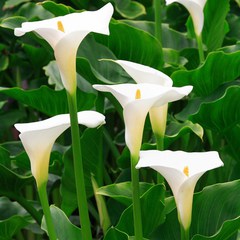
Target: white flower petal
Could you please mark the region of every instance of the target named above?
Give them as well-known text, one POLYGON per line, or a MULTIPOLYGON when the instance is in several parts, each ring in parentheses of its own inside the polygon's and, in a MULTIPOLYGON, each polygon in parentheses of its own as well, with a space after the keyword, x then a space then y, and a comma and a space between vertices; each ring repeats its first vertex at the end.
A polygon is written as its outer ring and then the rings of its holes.
POLYGON ((136 63, 128 61, 120 60, 116 60, 115 62, 122 66, 127 73, 134 79, 136 83, 144 83, 159 84, 159 85, 168 87, 172 86, 173 83, 171 78, 165 74, 151 67, 136 63))
POLYGON ((203 9, 206 2, 206 0, 166 0, 166 4, 168 5, 174 2, 177 2, 183 5, 189 12, 193 20, 193 21, 195 32, 198 36, 200 36, 203 28, 204 20, 204 16, 203 9))
POLYGON ((151 108, 155 107, 159 107, 168 103, 179 99, 186 95, 192 90, 192 86, 188 86, 180 88, 164 87, 158 84, 153 84, 141 83, 139 84, 129 84, 107 85, 93 85, 94 88, 100 91, 112 93, 122 106, 125 125, 125 139, 126 143, 132 154, 136 154, 140 149, 142 139, 142 135, 145 119, 147 114, 151 108), (141 99, 135 99, 138 89, 141 93, 141 99))
MULTIPOLYGON (((47 181, 48 175, 48 171, 49 159, 52 147, 57 138, 70 126, 70 118, 69 114, 61 114, 53 117, 42 121, 37 122, 16 124, 14 125, 17 130, 21 133, 19 136, 26 151, 29 157, 31 164, 31 169, 32 173, 36 180, 38 187, 42 184, 47 181)), ((83 111, 78 113, 78 123, 93 128, 105 123, 105 117, 101 114, 97 112, 91 111, 83 111)))
POLYGON ((76 88, 76 56, 77 50, 80 44, 85 37, 89 32, 94 32, 109 35, 109 22, 113 13, 113 7, 110 2, 103 7, 96 11, 87 11, 79 13, 74 13, 63 16, 41 21, 23 23, 21 28, 15 28, 13 33, 17 36, 21 36, 28 32, 34 31, 48 42, 54 50, 54 52, 64 86, 68 92, 73 93, 76 88))
POLYGON ((140 159, 136 167, 137 168, 146 167, 150 167, 154 169, 164 176, 164 177, 169 184, 173 192, 178 210, 179 216, 179 220, 186 230, 190 225, 191 221, 192 201, 194 189, 197 182, 200 177, 207 171, 224 165, 220 158, 217 152, 195 152, 191 153, 180 151, 175 151, 177 152, 167 150, 165 151, 150 150, 148 151, 140 151, 140 159), (187 167, 187 176, 185 171, 187 167))
POLYGON ((79 31, 77 32, 73 32, 66 35, 56 44, 54 53, 55 55, 56 60, 60 73, 63 84, 65 88, 68 92, 72 93, 75 91, 77 82, 76 81, 76 58, 77 52, 79 45, 88 33, 88 32, 79 31), (65 47, 67 46, 72 46, 69 48, 65 47))

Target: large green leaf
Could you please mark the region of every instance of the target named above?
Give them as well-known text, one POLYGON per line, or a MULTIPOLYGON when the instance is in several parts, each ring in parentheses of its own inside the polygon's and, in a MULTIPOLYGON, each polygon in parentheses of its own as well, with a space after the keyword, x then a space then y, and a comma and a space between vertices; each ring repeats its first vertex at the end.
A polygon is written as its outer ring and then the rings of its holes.
MULTIPOLYGON (((210 1, 206 1, 206 4, 204 10, 204 24, 202 32, 203 42, 207 47, 208 52, 214 51, 215 50, 221 47, 225 36, 228 30, 226 19, 227 14, 230 8, 229 4, 229 0, 225 0, 221 1, 221 4, 217 4, 220 2, 217 0, 212 0, 210 1)), ((192 21, 190 19, 187 23, 188 29, 193 38, 195 35, 194 33, 192 21)))
MULTIPOLYGON (((239 200, 240 194, 240 180, 230 182, 217 184, 206 187, 200 192, 194 195, 192 216, 191 233, 194 240, 206 239, 223 240, 236 240, 236 236, 232 237, 236 233, 240 226, 240 204, 239 200)), ((179 224, 177 220, 177 215, 176 211, 173 211, 167 215, 165 223, 159 227, 155 234, 150 238, 153 240, 163 239, 165 240, 180 239, 180 235, 179 224)))
MULTIPOLYGON (((123 182, 121 183, 117 183, 102 187, 97 190, 97 194, 103 195, 106 196, 113 198, 118 201, 127 206, 130 206, 128 205, 132 204, 132 186, 131 182, 123 182)), ((142 183, 144 182, 140 183, 140 196, 142 196, 146 191, 150 189, 153 185, 149 183, 142 183)))
MULTIPOLYGON (((239 220, 240 212, 240 204, 239 200, 240 196, 240 180, 230 182, 217 184, 207 187, 201 192, 196 194, 194 198, 193 207, 192 230, 193 234, 199 234, 203 235, 210 236, 214 235, 221 227, 224 222, 228 220, 234 220, 234 222, 230 225, 226 223, 224 227, 218 233, 218 237, 222 235, 223 236, 225 235, 225 231, 227 231, 229 237, 233 234, 239 229, 240 225, 240 218, 239 220)), ((223 239, 232 239, 224 237, 223 239)), ((212 238, 215 239, 220 239, 222 238, 212 238)))
POLYGON ((40 3, 43 8, 44 8, 53 14, 57 17, 57 16, 61 16, 71 13, 76 11, 74 9, 70 7, 60 3, 61 4, 58 4, 52 1, 44 1, 40 3))
POLYGON ((227 129, 229 129, 239 123, 240 123, 240 111, 239 107, 240 91, 240 86, 234 86, 234 85, 227 88, 225 94, 220 98, 215 101, 206 103, 203 102, 200 106, 199 111, 189 117, 193 121, 198 123, 206 128, 222 132, 227 129))
POLYGON ((4 5, 3 8, 5 9, 9 8, 13 8, 20 4, 31 1, 29 0, 7 0, 4 5))
POLYGON ((104 236, 104 240, 129 240, 129 236, 125 233, 121 231, 120 231, 117 229, 112 227, 112 228, 109 229, 105 237, 104 236))
POLYGON ((112 20, 110 24, 110 36, 96 35, 96 39, 100 42, 109 47, 118 59, 128 60, 131 61, 136 62, 153 67, 158 69, 164 64, 160 61, 162 57, 161 52, 160 44, 157 39, 152 36, 146 32, 135 28, 123 23, 119 21, 114 21, 112 20), (126 36, 131 36, 131 38, 127 38, 126 36))
POLYGON ((101 44, 96 41, 93 35, 89 34, 84 40, 81 44, 78 52, 77 65, 77 72, 88 81, 92 84, 101 83, 112 84, 117 83, 121 83, 127 80, 123 79, 124 73, 123 69, 117 64, 110 61, 103 60, 105 59, 116 59, 116 57, 112 51, 108 47, 101 44))
POLYGON ((144 14, 146 14, 145 7, 140 3, 136 1, 128 0, 104 0, 104 2, 112 2, 115 4, 115 8, 118 13, 125 18, 132 19, 136 18, 144 14))
POLYGON ((222 46, 222 43, 224 39, 225 35, 227 31, 226 20, 225 21, 228 12, 230 8, 229 1, 230 0, 222 0, 220 5, 218 0, 212 0, 210 1, 206 1, 206 4, 204 10, 204 26, 202 34, 203 36, 203 41, 207 46, 209 52, 210 52, 222 46))
MULTIPOLYGON (((186 33, 182 33, 170 28, 168 24, 163 23, 162 26, 162 44, 163 48, 171 48, 177 50, 181 50, 187 48, 191 48, 196 47, 196 41, 187 37, 186 33)), ((135 21, 127 20, 122 20, 120 21, 138 29, 140 29, 154 36, 155 32, 155 26, 154 22, 149 21, 133 20, 135 21)))
MULTIPOLYGON (((165 191, 163 185, 156 185, 151 188, 147 191, 145 193, 141 198, 142 219, 143 235, 144 237, 148 237, 156 228, 158 226, 164 221, 164 205, 162 201, 162 198, 165 191)), ((133 212, 132 205, 126 209, 123 213, 116 227, 118 229, 126 233, 130 236, 134 236, 133 217, 133 212), (133 224, 128 224, 131 223, 133 224)))
POLYGON ((208 95, 218 88, 221 84, 235 80, 236 78, 240 76, 240 67, 238 63, 240 60, 240 51, 232 53, 226 53, 219 51, 221 52, 216 52, 209 54, 204 64, 200 67, 194 70, 189 71, 185 70, 176 71, 176 72, 172 74, 172 78, 174 82, 174 85, 178 86, 193 85, 193 92, 198 96, 206 96, 208 95))
POLYGON ((21 216, 19 216, 15 215, 5 220, 1 220, 0 223, 0 240, 12 240, 15 233, 16 233, 22 228, 28 225, 29 223, 21 216))
MULTIPOLYGON (((83 163, 85 182, 86 190, 88 198, 93 195, 93 192, 91 178, 92 173, 100 186, 102 184, 103 164, 102 160, 101 135, 101 128, 99 129, 89 129, 85 130, 83 135, 81 139, 81 145, 82 149, 83 163)), ((64 169, 62 177, 61 189, 62 197, 62 208, 67 215, 77 208, 76 189, 74 171, 72 152, 72 149, 69 149, 64 156, 64 169)))
POLYGON ((32 176, 22 176, 18 175, 1 164, 0 165, 1 184, 0 191, 0 195, 3 196, 9 196, 13 197, 15 196, 16 198, 20 195, 21 191, 22 188, 27 185, 33 183, 34 180, 32 176))
MULTIPOLYGON (((73 239, 71 240, 75 239, 82 240, 81 229, 72 224, 67 217, 63 211, 55 206, 51 205, 53 206, 50 206, 51 213, 53 220, 57 237, 60 240, 73 239)), ((46 226, 45 219, 43 219, 41 227, 47 232, 47 228, 46 226)))
MULTIPOLYGON (((0 88, 0 93, 8 96, 41 112, 47 115, 52 116, 64 113, 68 113, 68 109, 67 98, 65 90, 59 91, 55 91, 51 89, 46 86, 43 86, 38 89, 30 90, 23 90, 19 88, 0 88)), ((89 94, 82 92, 78 91, 77 94, 78 107, 78 111, 93 109, 94 103, 96 96, 93 94, 89 94)))
POLYGON ((11 17, 3 19, 0 24, 0 27, 11 29, 13 29, 17 27, 20 27, 22 23, 27 21, 28 20, 24 17, 18 16, 13 16, 15 17, 11 17))

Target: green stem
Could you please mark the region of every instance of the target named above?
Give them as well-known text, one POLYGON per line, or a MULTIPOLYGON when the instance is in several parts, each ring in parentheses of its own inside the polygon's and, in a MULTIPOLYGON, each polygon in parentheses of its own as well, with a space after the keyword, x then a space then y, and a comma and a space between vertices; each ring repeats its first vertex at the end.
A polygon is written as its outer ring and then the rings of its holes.
POLYGON ((135 167, 138 161, 139 156, 135 156, 131 155, 131 170, 132 186, 133 204, 133 208, 134 226, 135 236, 135 240, 142 240, 143 238, 142 229, 141 210, 140 200, 139 185, 139 172, 135 167))
POLYGON ((46 183, 45 183, 38 187, 38 191, 40 200, 43 210, 43 211, 45 218, 48 234, 50 240, 55 240, 57 239, 56 235, 52 218, 49 205, 46 188, 46 183))
POLYGON ((202 36, 201 35, 197 36, 199 35, 196 35, 196 38, 198 46, 199 58, 200 63, 201 65, 204 61, 205 60, 203 48, 202 36))
POLYGON ((83 239, 92 240, 91 228, 89 216, 88 209, 87 199, 85 186, 84 179, 83 163, 82 158, 81 145, 79 131, 78 122, 77 109, 77 105, 76 92, 72 94, 71 94, 67 92, 69 110, 70 114, 71 130, 73 155, 74 169, 76 185, 76 189, 78 205, 79 211, 80 223, 82 230, 82 237, 83 239))
MULTIPOLYGON (((157 150, 162 151, 164 150, 164 136, 161 136, 157 134, 155 134, 156 142, 157 146, 157 150)), ((164 179, 162 175, 161 174, 157 172, 157 182, 158 184, 163 183, 164 183, 164 179)))
POLYGON ((162 25, 161 27, 162 21, 161 11, 162 7, 162 0, 154 0, 154 7, 155 23, 155 36, 158 40, 160 45, 160 49, 162 58, 163 61, 163 57, 162 40, 162 25))
POLYGON ((181 227, 181 240, 189 240, 189 229, 185 230, 187 229, 184 229, 184 228, 180 223, 181 227))

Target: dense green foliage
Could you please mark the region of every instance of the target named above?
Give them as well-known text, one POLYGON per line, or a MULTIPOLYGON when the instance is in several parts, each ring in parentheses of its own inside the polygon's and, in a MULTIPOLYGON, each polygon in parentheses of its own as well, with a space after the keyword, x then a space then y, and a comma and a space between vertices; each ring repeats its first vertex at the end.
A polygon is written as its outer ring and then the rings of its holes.
MULTIPOLYGON (((34 179, 31 174, 29 159, 19 139, 17 130, 12 126, 16 123, 37 121, 59 114, 68 112, 67 97, 62 84, 51 47, 42 39, 33 33, 29 33, 20 38, 14 36, 13 29, 20 26, 22 22, 40 20, 84 10, 93 10, 98 9, 108 2, 112 3, 115 10, 110 25, 110 36, 91 33, 84 39, 79 48, 77 58, 77 90, 78 110, 96 110, 106 115, 106 124, 97 129, 86 129, 80 126, 86 187, 93 235, 94 239, 115 240, 133 239, 132 210, 130 175, 130 156, 124 141, 124 126, 121 106, 108 94, 99 93, 92 88, 92 84, 111 84, 133 82, 124 70, 112 61, 98 61, 102 59, 120 59, 140 63, 162 71, 171 77, 175 86, 193 85, 191 95, 169 105, 167 127, 164 142, 165 149, 189 151, 218 151, 225 166, 206 173, 196 185, 193 207, 193 219, 189 236, 194 240, 237 240, 240 226, 240 91, 240 29, 240 2, 236 0, 207 0, 204 12, 203 40, 205 57, 204 63, 199 63, 197 46, 194 36, 191 19, 185 8, 177 3, 168 6, 162 5, 161 13, 162 19, 162 44, 154 35, 154 16, 153 1, 140 0, 134 1, 129 0, 69 1, 60 0, 40 2, 36 0, 2 0, 0 4, 0 164, 0 240, 14 239, 18 240, 47 239, 45 222, 41 220, 42 214, 34 179), (106 223, 105 218, 111 220, 106 223)), ((51 209, 59 240, 73 239, 81 239, 81 231, 76 220, 78 213, 71 148, 70 131, 66 131, 57 141, 52 150, 49 169, 48 193, 51 209)), ((156 184, 156 173, 149 169, 140 169, 141 182, 140 186, 143 222, 143 237, 150 240, 167 240, 180 239, 180 232, 175 203, 168 185, 156 184)), ((156 145, 148 117, 144 129, 142 149, 155 149, 156 145)))

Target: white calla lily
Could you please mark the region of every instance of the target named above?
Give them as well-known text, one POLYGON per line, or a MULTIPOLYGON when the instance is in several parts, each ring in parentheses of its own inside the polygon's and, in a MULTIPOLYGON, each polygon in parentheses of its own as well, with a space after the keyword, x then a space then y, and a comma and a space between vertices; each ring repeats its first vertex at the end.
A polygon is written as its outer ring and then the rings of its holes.
MULTIPOLYGON (((14 125, 16 129, 20 132, 19 136, 26 151, 29 157, 31 164, 31 168, 32 174, 36 180, 38 188, 39 187, 48 180, 48 168, 50 155, 53 145, 56 140, 70 125, 70 118, 69 114, 61 114, 45 120, 37 122, 27 123, 20 123, 14 125)), ((78 123, 90 128, 94 128, 101 125, 105 123, 105 116, 97 112, 93 111, 83 111, 78 113, 78 123)))
MULTIPOLYGON (((164 87, 172 87, 173 83, 172 79, 167 75, 151 67, 136 63, 128 61, 122 60, 116 60, 115 62, 119 64, 133 79, 136 83, 148 83, 157 84, 164 87)), ((168 105, 167 103, 162 106, 158 107, 154 107, 149 110, 149 114, 152 127, 154 134, 158 137, 164 137, 166 126, 166 125, 168 105)))
POLYGON ((63 83, 64 86, 68 92, 72 93, 76 88, 76 56, 78 47, 82 41, 88 33, 93 32, 109 35, 109 22, 113 13, 113 6, 109 3, 97 11, 87 11, 79 13, 72 13, 64 16, 56 17, 51 19, 33 22, 26 22, 22 24, 21 28, 15 28, 14 33, 17 36, 21 36, 28 32, 34 31, 48 42, 54 50, 55 57, 57 62, 63 83))
POLYGON ((136 167, 136 168, 149 167, 159 172, 166 180, 170 186, 174 195, 178 211, 178 215, 179 221, 183 227, 187 231, 189 228, 191 223, 192 207, 193 195, 195 186, 198 180, 206 171, 223 166, 223 163, 220 158, 218 153, 213 151, 211 152, 194 152, 190 153, 181 151, 170 151, 168 150, 164 151, 151 150, 147 151, 140 151, 140 159, 136 167))
POLYGON ((125 125, 125 140, 128 147, 131 153, 131 155, 138 156, 140 150, 144 125, 147 114, 152 107, 158 107, 170 102, 178 100, 187 95, 192 90, 192 86, 187 86, 179 88, 169 87, 163 87, 159 85, 153 84, 139 83, 141 84, 129 84, 107 85, 92 85, 97 90, 105 92, 111 92, 123 107, 123 114, 125 125))
POLYGON ((200 36, 203 28, 204 22, 204 15, 203 11, 206 1, 207 0, 166 0, 166 4, 168 5, 174 2, 177 2, 183 5, 189 12, 192 18, 196 35, 199 36, 200 36))

